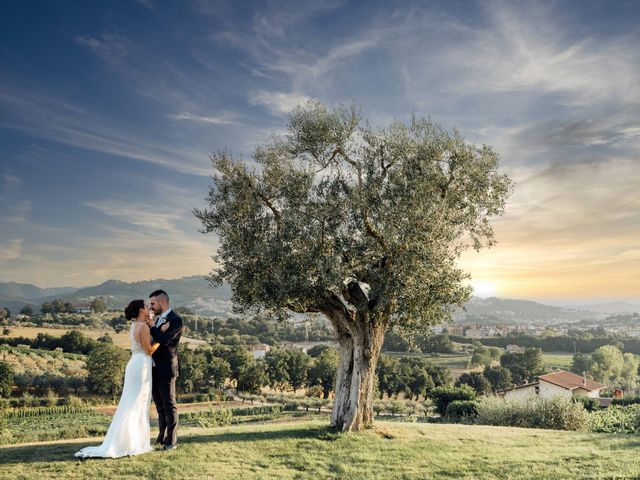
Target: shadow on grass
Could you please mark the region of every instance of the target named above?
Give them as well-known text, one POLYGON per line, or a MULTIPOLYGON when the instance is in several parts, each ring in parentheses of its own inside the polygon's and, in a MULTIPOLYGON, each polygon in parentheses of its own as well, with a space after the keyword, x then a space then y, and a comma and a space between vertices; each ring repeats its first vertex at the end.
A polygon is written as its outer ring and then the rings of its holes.
POLYGON ((249 432, 241 431, 236 431, 199 435, 192 435, 181 440, 180 443, 184 444, 218 442, 252 442, 293 439, 315 439, 327 441, 332 441, 338 439, 340 434, 330 427, 321 426, 319 427, 307 427, 270 431, 249 432))
MULTIPOLYGON (((224 432, 218 433, 186 436, 179 439, 179 448, 177 452, 179 454, 191 444, 206 443, 225 443, 269 441, 294 439, 295 440, 314 439, 328 441, 336 440, 340 434, 328 427, 318 427, 306 428, 302 427, 283 430, 252 432, 224 432)), ((106 459, 77 459, 73 456, 77 451, 86 446, 101 444, 102 438, 98 438, 94 441, 88 441, 84 443, 61 443, 37 445, 30 445, 0 448, 0 465, 27 463, 46 463, 76 461, 102 461, 106 459)), ((164 452, 158 452, 161 456, 164 452)))

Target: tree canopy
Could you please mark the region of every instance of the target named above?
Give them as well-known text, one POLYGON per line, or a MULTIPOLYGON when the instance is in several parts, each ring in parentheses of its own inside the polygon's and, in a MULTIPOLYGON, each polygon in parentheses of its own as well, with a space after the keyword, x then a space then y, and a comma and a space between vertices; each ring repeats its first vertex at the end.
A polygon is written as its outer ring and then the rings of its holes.
POLYGON ((234 301, 243 309, 267 309, 284 316, 287 312, 323 312, 331 322, 341 349, 332 424, 345 430, 358 429, 372 423, 372 378, 385 331, 390 329, 407 334, 424 333, 429 325, 446 322, 470 297, 471 289, 464 281, 469 277, 456 263, 463 250, 493 245, 494 237, 489 218, 502 213, 513 182, 497 169, 499 156, 489 146, 469 145, 457 130, 450 133, 426 119, 413 118, 408 125, 397 121, 383 130, 364 124, 354 106, 329 108, 313 101, 292 111, 286 136, 276 136, 256 149, 253 164, 233 159, 227 151, 212 156, 215 173, 208 198, 209 208, 194 211, 203 224, 203 232, 217 232, 220 240, 215 258, 217 266, 209 277, 213 286, 227 281, 232 287, 234 301))

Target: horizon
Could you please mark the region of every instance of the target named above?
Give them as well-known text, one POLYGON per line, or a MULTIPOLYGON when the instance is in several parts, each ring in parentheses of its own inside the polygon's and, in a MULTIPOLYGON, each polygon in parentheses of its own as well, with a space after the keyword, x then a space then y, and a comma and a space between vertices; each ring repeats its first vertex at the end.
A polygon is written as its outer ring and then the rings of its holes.
POLYGON ((456 126, 468 142, 491 145, 501 156, 501 168, 517 182, 504 216, 492 220, 497 244, 490 249, 466 252, 460 260, 478 297, 518 298, 551 305, 555 302, 579 304, 617 302, 640 303, 640 156, 640 94, 639 3, 605 2, 516 3, 503 1, 446 3, 409 1, 397 6, 382 2, 225 2, 209 3, 199 0, 170 4, 149 0, 112 3, 46 4, 23 2, 8 4, 0 21, 0 157, 0 277, 27 284, 90 286, 112 279, 131 282, 151 277, 169 279, 210 273, 217 244, 215 235, 202 235, 192 209, 203 208, 213 172, 208 155, 227 148, 237 158, 251 159, 254 148, 285 128, 290 109, 308 100, 358 106, 375 127, 426 116, 449 131, 456 126))
MULTIPOLYGON (((621 303, 622 304, 628 304, 635 307, 640 307, 640 298, 614 299, 601 298, 575 299, 541 299, 518 297, 492 296, 483 296, 473 293, 471 299, 476 298, 486 300, 494 298, 502 300, 524 301, 533 302, 548 306, 561 307, 570 309, 578 307, 582 307, 621 303)), ((153 278, 138 280, 131 282, 126 281, 115 278, 109 278, 94 284, 88 284, 80 286, 63 285, 49 286, 44 286, 29 282, 18 282, 0 279, 0 283, 13 283, 21 285, 28 285, 43 289, 63 289, 68 288, 78 290, 102 285, 111 281, 126 283, 150 282, 165 281, 173 281, 197 277, 203 277, 206 275, 200 275, 195 274, 174 278, 153 278)))

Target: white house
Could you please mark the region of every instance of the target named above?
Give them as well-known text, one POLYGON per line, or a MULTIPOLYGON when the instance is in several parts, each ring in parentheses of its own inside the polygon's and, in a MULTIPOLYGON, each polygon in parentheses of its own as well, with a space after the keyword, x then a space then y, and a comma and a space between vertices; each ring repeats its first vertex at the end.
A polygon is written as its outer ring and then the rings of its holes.
POLYGON ((250 346, 250 350, 252 355, 254 359, 264 358, 269 351, 270 350, 270 346, 266 344, 258 343, 260 344, 254 344, 250 346))
POLYGON ((522 399, 533 396, 538 396, 541 398, 548 399, 557 396, 561 396, 569 399, 575 396, 581 395, 593 398, 599 398, 600 391, 607 386, 570 372, 564 371, 559 371, 537 377, 537 381, 517 386, 498 392, 503 395, 505 399, 522 399))
POLYGON ((515 344, 508 344, 506 347, 506 351, 509 353, 524 353, 525 351, 525 347, 521 347, 515 344))

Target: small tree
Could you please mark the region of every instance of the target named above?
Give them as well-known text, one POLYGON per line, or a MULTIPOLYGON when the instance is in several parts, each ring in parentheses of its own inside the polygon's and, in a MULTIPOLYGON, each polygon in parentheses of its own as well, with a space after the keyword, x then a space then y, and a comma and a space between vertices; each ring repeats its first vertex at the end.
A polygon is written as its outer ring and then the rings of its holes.
POLYGON ((476 372, 465 372, 458 378, 455 384, 456 388, 462 385, 467 385, 474 389, 477 395, 484 395, 488 393, 491 389, 491 384, 487 378, 480 373, 476 372))
POLYGON ((108 344, 104 344, 91 351, 87 358, 86 366, 89 373, 88 379, 90 388, 97 393, 110 395, 115 402, 115 396, 121 392, 122 388, 125 367, 129 357, 129 353, 118 347, 108 344))
POLYGON ((14 372, 12 366, 8 362, 0 361, 0 397, 9 397, 11 393, 13 384, 14 376, 14 372))
POLYGON ((33 307, 29 305, 25 305, 20 311, 20 314, 31 317, 34 314, 33 307))
POLYGON ((491 386, 491 390, 495 392, 499 390, 507 389, 512 386, 512 381, 511 372, 506 368, 501 366, 493 367, 486 366, 483 372, 484 377, 488 380, 491 386))
POLYGON ((327 399, 331 391, 335 388, 336 372, 338 365, 339 358, 337 352, 334 348, 328 347, 321 352, 316 358, 309 371, 308 383, 310 386, 319 385, 322 389, 323 398, 327 399))
POLYGON ((432 324, 444 323, 470 298, 471 290, 463 281, 469 277, 458 266, 457 260, 468 247, 479 249, 494 243, 489 217, 502 214, 511 185, 509 178, 497 171, 498 155, 488 146, 469 145, 457 131, 450 134, 428 120, 413 119, 409 125, 397 123, 379 131, 362 124, 356 109, 330 108, 312 102, 292 112, 287 135, 257 148, 254 157, 260 170, 253 170, 224 153, 212 157, 216 175, 208 199, 211 208, 195 211, 205 231, 218 233, 221 243, 215 258, 219 266, 209 278, 213 286, 227 281, 232 287, 234 301, 244 310, 265 309, 275 311, 280 318, 291 312, 324 314, 333 326, 340 354, 331 425, 343 431, 359 430, 372 424, 375 370, 386 330, 390 329, 407 335, 424 334, 432 324))
POLYGON ((102 313, 106 311, 107 309, 107 305, 105 301, 102 297, 96 297, 91 301, 90 306, 91 310, 95 313, 102 313))

